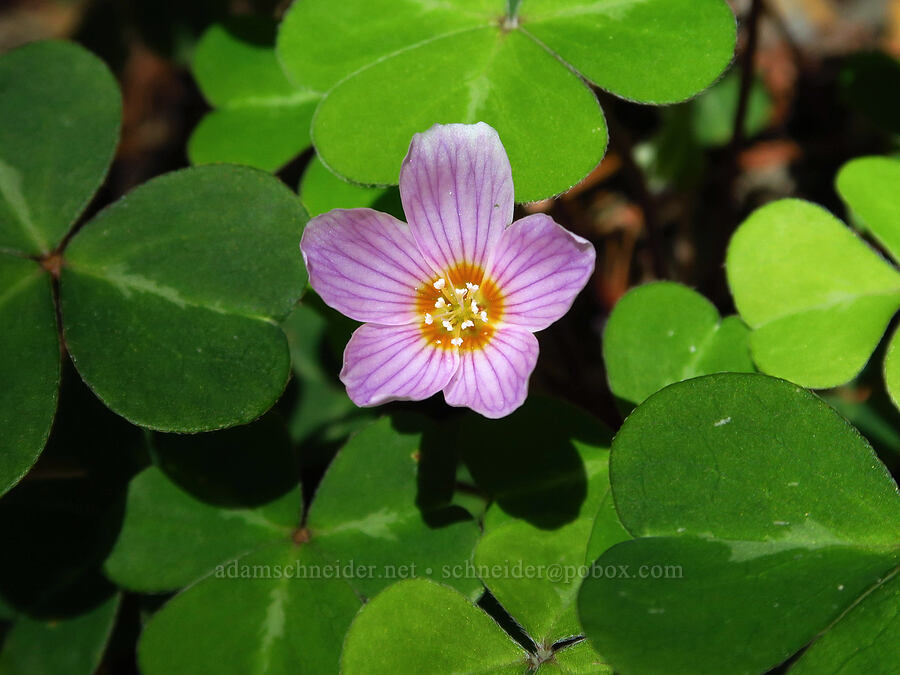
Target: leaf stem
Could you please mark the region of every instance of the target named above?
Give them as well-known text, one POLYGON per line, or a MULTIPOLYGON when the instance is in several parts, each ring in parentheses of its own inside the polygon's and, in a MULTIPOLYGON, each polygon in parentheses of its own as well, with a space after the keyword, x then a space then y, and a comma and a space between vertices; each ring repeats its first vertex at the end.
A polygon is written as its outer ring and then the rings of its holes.
POLYGON ((762 0, 753 0, 747 18, 747 41, 741 59, 741 77, 738 104, 735 116, 734 127, 730 147, 730 160, 736 164, 738 154, 745 140, 745 130, 749 100, 755 71, 755 65, 758 41, 760 18, 763 4, 762 0))
POLYGON ((521 0, 508 0, 507 3, 508 8, 507 17, 507 21, 515 21, 517 18, 518 9, 521 3, 521 0))

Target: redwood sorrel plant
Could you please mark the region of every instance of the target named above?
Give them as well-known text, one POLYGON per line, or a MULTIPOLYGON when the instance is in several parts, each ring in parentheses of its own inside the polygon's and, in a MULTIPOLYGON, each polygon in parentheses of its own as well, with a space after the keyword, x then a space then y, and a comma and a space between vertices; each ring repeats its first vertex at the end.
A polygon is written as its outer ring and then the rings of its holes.
MULTIPOLYGON (((75 3, 49 0, 0 10, 0 625, 0 675, 378 673, 890 673, 900 664, 900 498, 892 471, 900 467, 900 348, 888 332, 900 307, 900 164, 896 139, 900 69, 896 52, 854 53, 864 35, 880 35, 875 9, 818 13, 797 30, 809 2, 785 16, 762 0, 254 0, 238 3, 75 3), (48 25, 69 40, 26 39, 48 25)), ((884 10, 885 36, 898 27, 884 10)))

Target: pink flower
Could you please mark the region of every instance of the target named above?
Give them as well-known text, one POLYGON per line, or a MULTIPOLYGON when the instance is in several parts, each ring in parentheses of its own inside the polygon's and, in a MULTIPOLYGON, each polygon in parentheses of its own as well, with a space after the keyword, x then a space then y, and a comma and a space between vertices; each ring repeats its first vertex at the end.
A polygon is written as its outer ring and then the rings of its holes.
POLYGON ((538 354, 538 343, 533 334, 564 316, 592 273, 596 254, 590 242, 567 231, 545 215, 536 213, 512 224, 514 193, 510 164, 496 131, 485 123, 437 125, 413 138, 400 172, 401 199, 409 224, 371 209, 337 209, 310 220, 300 243, 312 287, 329 306, 364 324, 354 332, 346 348, 340 377, 351 399, 359 406, 372 406, 393 400, 423 400, 442 390, 449 406, 466 406, 490 418, 506 416, 523 403, 538 354))

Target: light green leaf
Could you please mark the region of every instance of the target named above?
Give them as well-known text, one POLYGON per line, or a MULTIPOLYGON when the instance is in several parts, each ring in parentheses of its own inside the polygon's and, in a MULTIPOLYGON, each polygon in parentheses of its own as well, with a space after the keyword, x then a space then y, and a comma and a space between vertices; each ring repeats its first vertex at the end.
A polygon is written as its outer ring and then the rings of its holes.
POLYGON ((884 378, 887 392, 896 407, 900 410, 900 329, 897 329, 890 340, 886 352, 883 366, 884 378))
POLYGON ((369 207, 379 211, 387 212, 403 220, 403 212, 398 190, 394 188, 373 188, 350 183, 338 177, 326 168, 317 157, 313 157, 304 173, 299 186, 300 197, 311 217, 321 214, 336 208, 356 208, 369 207))
POLYGON ((850 161, 842 167, 836 179, 837 189, 854 214, 886 249, 895 260, 900 260, 900 190, 900 161, 885 157, 865 157, 850 161))
POLYGON ((485 516, 484 529, 488 532, 506 523, 524 520, 542 530, 553 530, 582 518, 595 516, 604 492, 595 481, 602 482, 607 470, 607 452, 612 434, 601 422, 575 407, 558 400, 540 396, 531 396, 520 409, 503 419, 490 420, 474 414, 468 414, 464 424, 453 423, 462 435, 455 442, 468 469, 478 488, 495 501, 485 516))
POLYGON ((611 389, 616 396, 633 404, 639 403, 655 392, 672 383, 715 372, 750 372, 754 370, 748 347, 749 331, 737 317, 722 319, 714 306, 701 295, 683 285, 667 282, 646 284, 631 290, 617 303, 608 321, 603 338, 604 360, 611 389))
POLYGON ((288 541, 300 518, 301 500, 299 489, 292 491, 276 502, 254 509, 227 509, 206 504, 170 481, 160 469, 154 467, 145 470, 130 482, 124 522, 116 545, 105 564, 106 575, 122 587, 143 592, 161 592, 181 588, 203 576, 216 565, 224 563, 273 542, 288 541))
POLYGON ((53 620, 38 620, 23 616, 16 621, 5 640, 0 655, 0 674, 9 675, 92 675, 97 669, 110 636, 119 604, 119 596, 114 596, 94 609, 76 617, 53 620))
POLYGON ((536 672, 545 675, 557 673, 570 674, 612 675, 613 671, 603 662, 602 657, 595 652, 587 639, 568 646, 564 646, 554 651, 550 661, 542 663, 536 672))
POLYGON ((15 50, 0 57, 0 248, 34 255, 48 253, 58 245, 101 184, 111 162, 118 138, 121 110, 121 101, 115 80, 104 64, 89 52, 74 44, 62 42, 37 42, 15 50))
POLYGON ((735 19, 728 5, 720 0, 622 0, 614 2, 603 0, 523 0, 519 10, 519 21, 523 30, 534 36, 586 78, 598 86, 626 99, 647 103, 671 103, 690 98, 716 80, 731 60, 736 36, 735 19))
POLYGON ((787 382, 755 374, 717 374, 675 384, 650 397, 626 421, 612 445, 611 484, 621 520, 631 533, 642 538, 617 544, 598 559, 579 597, 579 613, 588 636, 618 672, 756 673, 766 671, 798 650, 900 563, 900 495, 888 472, 856 430, 815 396, 787 382))
POLYGON ((261 17, 241 17, 224 24, 217 24, 208 29, 198 43, 193 58, 193 73, 207 100, 217 108, 202 120, 193 133, 188 145, 188 153, 192 164, 231 162, 253 166, 273 172, 288 162, 310 144, 309 129, 313 113, 322 95, 309 89, 294 87, 285 76, 275 56, 274 48, 276 24, 272 21, 261 17))
POLYGON ((165 675, 183 673, 218 675, 254 673, 264 675, 311 674, 336 672, 343 637, 360 603, 346 579, 308 576, 322 570, 323 563, 309 547, 284 542, 217 568, 208 576, 178 595, 150 619, 141 637, 138 648, 138 664, 143 675, 165 675))
POLYGON ((479 535, 477 524, 461 508, 450 506, 454 476, 451 472, 427 473, 437 451, 423 442, 421 433, 395 429, 400 422, 385 417, 350 439, 331 464, 318 489, 316 498, 310 509, 307 525, 312 537, 310 545, 320 549, 322 556, 337 560, 348 560, 371 569, 375 573, 357 576, 350 583, 364 595, 373 595, 395 580, 415 576, 434 576, 475 597, 482 589, 478 580, 467 576, 444 574, 445 570, 469 561, 479 535))
POLYGON ((435 37, 467 29, 493 24, 505 9, 503 0, 458 0, 452 3, 423 0, 346 0, 338 4, 323 0, 300 0, 292 4, 280 27, 277 44, 278 55, 293 82, 325 92, 342 79, 396 51, 435 37))
POLYGON ((298 199, 276 179, 253 169, 224 165, 191 169, 162 176, 142 186, 106 210, 85 227, 68 247, 61 282, 62 308, 67 345, 82 377, 108 406, 134 423, 161 430, 184 431, 208 430, 247 422, 259 416, 278 399, 289 377, 290 363, 286 339, 276 322, 287 314, 302 294, 307 278, 297 247, 306 215, 298 199))
POLYGON ((889 321, 900 306, 900 274, 839 221, 822 208, 800 200, 783 200, 758 209, 740 226, 729 246, 726 264, 729 284, 741 317, 754 330, 750 343, 754 361, 761 370, 808 387, 825 388, 844 384, 858 374, 879 342, 889 321))
POLYGON ((401 161, 406 154, 412 136, 436 123, 485 121, 497 129, 511 161, 517 201, 532 201, 565 191, 587 174, 602 158, 607 142, 606 126, 596 98, 571 71, 565 69, 540 46, 518 31, 504 32, 491 26, 449 35, 398 53, 365 69, 330 91, 319 106, 313 124, 313 141, 323 162, 337 173, 366 184, 397 184, 401 161), (566 109, 564 121, 557 112, 566 109))
POLYGON ((404 673, 521 673, 526 670, 528 655, 486 614, 453 589, 425 579, 400 581, 381 593, 362 608, 350 628, 341 657, 341 672, 351 675, 358 673, 368 675, 404 673))
POLYGON ((60 356, 56 317, 49 275, 32 261, 0 254, 0 321, 4 334, 0 358, 0 428, 0 496, 20 480, 37 459, 48 438, 57 403, 60 373, 60 356))
POLYGON ((735 20, 729 8, 722 0, 628 0, 611 4, 600 0, 528 0, 510 5, 502 0, 470 0, 452 3, 405 0, 398 2, 351 0, 337 8, 326 0, 295 1, 281 28, 276 49, 293 82, 327 92, 313 122, 313 141, 322 160, 336 173, 363 184, 394 184, 412 135, 437 123, 485 121, 496 128, 510 156, 518 201, 532 201, 563 192, 581 180, 602 158, 607 140, 603 115, 582 77, 627 98, 667 103, 694 95, 717 79, 731 58, 735 39, 735 20))
MULTIPOLYGON (((605 549, 629 537, 615 515, 609 488, 608 463, 608 430, 586 414, 562 402, 532 398, 518 411, 502 422, 487 421, 471 430, 467 424, 467 435, 485 443, 474 443, 472 455, 491 455, 499 471, 502 466, 511 481, 500 494, 485 516, 485 533, 475 550, 475 563, 482 580, 499 602, 525 630, 540 648, 547 650, 560 640, 581 634, 582 630, 575 614, 574 603, 586 564, 592 562, 596 556, 587 558, 588 544, 594 535, 593 545, 605 549), (572 521, 540 527, 528 521, 511 517, 503 509, 510 509, 509 495, 542 504, 541 496, 552 486, 560 488, 559 497, 566 491, 577 494, 582 479, 583 501, 572 521), (547 471, 573 449, 581 466, 580 476, 573 461, 570 475, 547 471), (536 471, 516 471, 507 454, 499 451, 504 446, 519 455, 519 463, 536 471), (490 445, 499 438, 505 438, 505 445, 490 445), (595 521, 604 524, 594 532, 595 521), (593 434, 583 433, 593 426, 593 434), (567 441, 570 435, 579 440, 567 441)), ((474 475, 487 475, 482 466, 474 475)))
POLYGON ((840 673, 844 675, 857 674, 862 675, 877 672, 887 664, 900 663, 900 574, 895 572, 890 578, 874 587, 826 633, 813 643, 791 670, 792 674, 828 675, 840 673))

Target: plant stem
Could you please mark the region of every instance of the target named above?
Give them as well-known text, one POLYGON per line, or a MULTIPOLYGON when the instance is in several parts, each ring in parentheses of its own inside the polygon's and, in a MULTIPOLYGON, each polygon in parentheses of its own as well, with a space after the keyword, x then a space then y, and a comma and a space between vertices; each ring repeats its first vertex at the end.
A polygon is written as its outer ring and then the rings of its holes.
POLYGON ((610 145, 616 149, 621 157, 623 173, 631 185, 644 216, 644 223, 650 250, 654 274, 659 279, 668 279, 665 250, 663 243, 662 230, 655 197, 649 189, 643 169, 636 162, 634 156, 634 146, 629 134, 619 122, 612 110, 615 102, 608 94, 598 91, 598 95, 603 103, 610 139, 610 145))
POLYGON ((730 144, 730 158, 733 163, 737 164, 737 156, 745 139, 745 130, 749 100, 755 73, 755 65, 758 42, 760 17, 763 4, 762 0, 752 0, 747 19, 747 39, 741 59, 741 77, 738 104, 736 112, 732 137, 730 144))
POLYGON ((521 0, 508 0, 507 4, 508 6, 508 13, 507 15, 509 20, 513 20, 516 19, 519 6, 521 4, 521 0))

